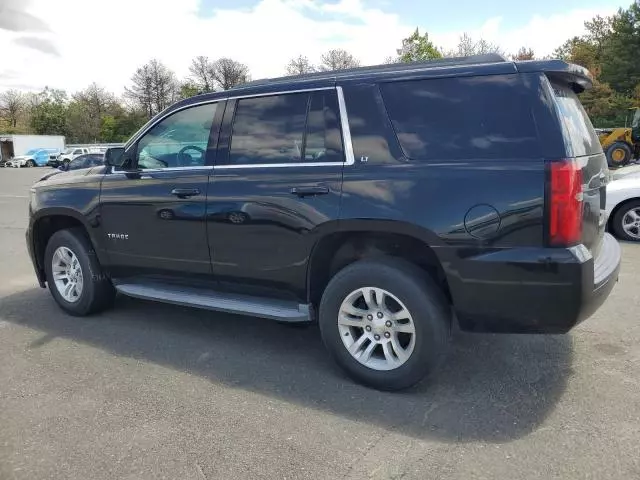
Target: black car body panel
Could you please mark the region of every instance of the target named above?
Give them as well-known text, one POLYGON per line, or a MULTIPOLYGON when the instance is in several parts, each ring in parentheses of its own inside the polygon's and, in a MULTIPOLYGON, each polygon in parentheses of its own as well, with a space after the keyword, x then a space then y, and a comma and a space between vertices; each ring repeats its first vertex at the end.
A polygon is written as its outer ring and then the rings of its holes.
POLYGON ((46 215, 68 214, 85 225, 102 263, 114 279, 160 275, 185 282, 203 282, 237 291, 264 291, 266 295, 317 303, 313 285, 317 273, 333 271, 350 240, 351 260, 378 248, 377 237, 419 246, 412 261, 433 265, 463 329, 474 331, 564 333, 591 314, 605 300, 617 277, 620 261, 619 245, 604 231, 604 200, 607 171, 602 150, 576 151, 558 91, 588 88, 590 80, 586 71, 559 61, 508 62, 491 57, 467 60, 375 67, 270 80, 177 102, 149 122, 126 144, 122 170, 107 166, 76 174, 58 174, 33 186, 28 243, 41 284, 43 279, 33 225, 46 215), (156 126, 191 108, 215 103, 217 107, 206 132, 200 131, 201 166, 137 170, 140 144, 156 126), (583 199, 582 236, 578 243, 559 247, 550 245, 549 212, 550 163, 569 159, 581 166, 583 199), (299 115, 285 115, 305 136, 286 138, 287 149, 252 151, 252 138, 281 138, 261 116, 246 122, 245 117, 294 109, 301 105, 299 115), (308 158, 310 132, 322 118, 322 148, 308 158), (243 125, 266 125, 263 132, 242 131, 243 125), (284 158, 301 145, 306 158, 284 158))

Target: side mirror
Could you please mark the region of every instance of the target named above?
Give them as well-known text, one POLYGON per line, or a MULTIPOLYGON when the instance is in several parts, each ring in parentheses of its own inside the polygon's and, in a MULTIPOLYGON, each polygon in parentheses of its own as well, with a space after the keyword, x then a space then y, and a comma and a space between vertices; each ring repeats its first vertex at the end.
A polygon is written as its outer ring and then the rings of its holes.
POLYGON ((110 147, 105 151, 104 158, 105 164, 109 166, 116 167, 120 167, 124 159, 123 155, 125 150, 124 147, 110 147))

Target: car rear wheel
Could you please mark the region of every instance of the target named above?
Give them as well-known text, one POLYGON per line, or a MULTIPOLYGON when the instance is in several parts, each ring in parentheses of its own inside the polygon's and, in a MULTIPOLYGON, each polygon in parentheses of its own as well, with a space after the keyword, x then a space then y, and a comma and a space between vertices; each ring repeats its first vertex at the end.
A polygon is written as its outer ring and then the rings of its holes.
POLYGON ((111 305, 115 296, 115 291, 108 277, 103 273, 96 254, 84 231, 80 228, 73 228, 58 231, 51 236, 45 251, 45 270, 48 287, 53 297, 61 308, 72 315, 82 316, 97 312, 106 308, 111 305))
POLYGON ((325 290, 320 306, 319 321, 322 337, 326 347, 340 366, 356 381, 380 390, 398 390, 414 385, 437 368, 442 360, 449 341, 451 320, 448 305, 441 291, 425 272, 400 259, 386 258, 357 261, 335 275, 325 290))
POLYGON ((610 167, 620 167, 625 165, 630 162, 633 153, 629 145, 624 142, 615 142, 607 148, 606 152, 607 162, 610 167))
POLYGON ((617 237, 624 240, 640 242, 640 199, 628 202, 618 209, 612 220, 612 228, 617 237))
POLYGON ((36 166, 35 162, 33 160, 29 160, 26 162, 26 166, 30 168, 36 166))

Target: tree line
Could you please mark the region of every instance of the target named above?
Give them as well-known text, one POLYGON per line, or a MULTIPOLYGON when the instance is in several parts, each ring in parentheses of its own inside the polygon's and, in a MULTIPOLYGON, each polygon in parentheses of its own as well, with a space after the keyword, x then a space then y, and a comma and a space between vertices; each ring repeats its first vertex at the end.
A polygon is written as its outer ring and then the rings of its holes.
POLYGON ((640 107, 640 0, 636 0, 628 9, 621 9, 614 15, 607 17, 597 16, 585 23, 587 34, 569 39, 554 52, 554 56, 585 67, 589 70, 594 78, 594 87, 581 95, 581 100, 595 125, 601 127, 624 126, 629 108, 640 107))
MULTIPOLYGON (((152 59, 134 72, 122 96, 118 97, 95 83, 80 91, 70 95, 64 90, 47 88, 37 93, 26 93, 15 90, 0 92, 0 133, 29 133, 66 135, 68 143, 111 142, 123 142, 150 118, 177 100, 204 93, 230 89, 250 81, 251 74, 247 65, 230 58, 211 59, 205 56, 198 56, 192 59, 187 78, 179 79, 175 73, 158 59, 152 59)), ((582 94, 581 99, 596 126, 606 127, 623 124, 627 109, 640 104, 640 0, 635 0, 628 9, 620 8, 617 13, 609 17, 596 16, 585 24, 587 34, 569 39, 548 58, 561 58, 588 68, 594 78, 594 88, 582 94)), ((417 28, 410 36, 404 39, 395 56, 384 59, 384 63, 410 62, 450 57, 494 53, 517 60, 537 59, 534 51, 524 46, 510 55, 498 45, 463 33, 455 49, 446 50, 434 44, 427 33, 421 34, 417 28)), ((357 67, 362 63, 354 56, 344 49, 333 49, 323 54, 316 65, 302 54, 292 58, 284 68, 287 75, 300 75, 318 71, 332 71, 357 67)))

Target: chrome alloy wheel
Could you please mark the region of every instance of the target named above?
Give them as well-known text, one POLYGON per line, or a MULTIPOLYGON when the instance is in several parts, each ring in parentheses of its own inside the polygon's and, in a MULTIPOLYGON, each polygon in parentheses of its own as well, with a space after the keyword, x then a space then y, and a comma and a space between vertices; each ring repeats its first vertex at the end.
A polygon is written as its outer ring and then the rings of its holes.
POLYGON ((341 304, 338 319, 338 326, 341 338, 345 346, 354 359, 369 368, 380 371, 386 371, 396 369, 402 365, 410 358, 415 346, 416 333, 413 319, 409 311, 403 303, 391 293, 383 289, 374 287, 364 287, 351 292, 341 304))
POLYGON ((56 288, 60 294, 67 302, 74 303, 79 300, 82 293, 83 285, 83 272, 79 261, 76 255, 67 247, 61 246, 56 249, 52 257, 52 274, 56 288))
POLYGON ((626 212, 623 218, 622 222, 622 226, 627 235, 637 240, 640 240, 640 207, 636 208, 633 208, 626 212))

